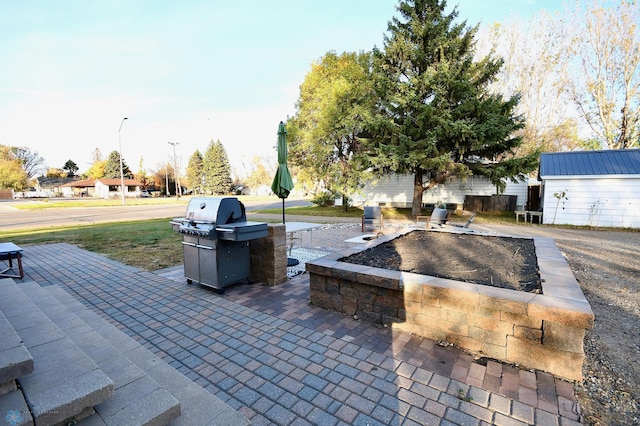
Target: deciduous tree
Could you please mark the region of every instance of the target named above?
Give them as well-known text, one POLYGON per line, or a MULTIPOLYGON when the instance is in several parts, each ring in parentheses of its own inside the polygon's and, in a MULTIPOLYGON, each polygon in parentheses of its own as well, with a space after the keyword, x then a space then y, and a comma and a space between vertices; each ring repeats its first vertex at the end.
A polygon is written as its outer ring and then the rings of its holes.
MULTIPOLYGON (((105 167, 107 162, 104 160, 95 160, 91 166, 83 175, 88 179, 97 179, 101 178, 105 176, 105 167)), ((119 176, 119 164, 118 166, 118 178, 119 176)))
MULTIPOLYGON (((340 55, 330 52, 313 64, 300 89, 300 95, 296 105, 297 109, 296 114, 287 124, 291 163, 306 171, 297 177, 311 180, 325 189, 340 194, 344 197, 356 191, 367 177, 367 162, 363 155, 363 138, 367 121, 375 102, 371 73, 371 53, 344 53, 340 55)), ((343 205, 347 208, 348 204, 344 201, 343 205)))
POLYGON ((541 11, 527 21, 517 18, 483 28, 478 32, 476 57, 480 58, 493 53, 505 62, 489 87, 491 91, 509 97, 519 93, 521 97, 514 111, 525 119, 525 127, 518 133, 522 138, 522 145, 515 149, 516 153, 524 155, 536 151, 554 151, 571 150, 582 147, 578 132, 578 122, 571 101, 566 92, 567 80, 564 71, 569 59, 567 55, 569 35, 572 29, 554 16, 541 11))
POLYGON ((58 168, 49 168, 46 173, 46 177, 49 178, 64 178, 68 177, 68 172, 62 169, 58 168))
POLYGON ((0 188, 4 188, 13 189, 17 191, 21 191, 27 188, 29 179, 27 173, 24 169, 21 160, 16 157, 14 152, 11 147, 0 145, 0 188))
POLYGON ((248 175, 244 180, 245 183, 250 189, 253 194, 257 196, 257 189, 261 186, 270 186, 274 178, 275 172, 264 159, 257 156, 253 158, 248 175))
POLYGON ((20 162, 21 166, 26 173, 29 180, 34 178, 43 171, 44 165, 44 160, 37 151, 33 151, 26 147, 10 147, 15 156, 20 162))
POLYGON ((610 149, 632 148, 640 145, 640 1, 625 1, 607 2, 606 1, 576 2, 573 14, 573 27, 577 29, 571 44, 575 48, 568 52, 578 56, 567 69, 571 78, 567 88, 580 113, 596 137, 610 149))
POLYGON ((143 159, 141 156, 139 163, 138 171, 135 175, 136 180, 137 180, 141 183, 141 187, 142 189, 146 189, 150 186, 151 180, 147 174, 146 168, 144 167, 143 163, 143 159))

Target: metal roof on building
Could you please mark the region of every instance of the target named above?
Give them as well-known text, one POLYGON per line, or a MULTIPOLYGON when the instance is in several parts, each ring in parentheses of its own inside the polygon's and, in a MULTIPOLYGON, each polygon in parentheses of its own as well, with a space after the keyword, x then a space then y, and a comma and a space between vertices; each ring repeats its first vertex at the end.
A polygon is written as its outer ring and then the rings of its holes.
POLYGON ((593 176, 616 175, 640 175, 640 149, 625 149, 619 150, 580 151, 566 152, 542 153, 540 160, 540 177, 543 178, 553 176, 593 176))

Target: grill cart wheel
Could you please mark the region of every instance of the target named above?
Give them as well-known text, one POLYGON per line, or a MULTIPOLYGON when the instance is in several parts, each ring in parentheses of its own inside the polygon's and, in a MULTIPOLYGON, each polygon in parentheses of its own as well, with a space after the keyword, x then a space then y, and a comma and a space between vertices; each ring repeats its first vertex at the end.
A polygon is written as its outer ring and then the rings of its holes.
POLYGON ((194 282, 190 279, 188 279, 186 280, 188 284, 192 284, 194 282))

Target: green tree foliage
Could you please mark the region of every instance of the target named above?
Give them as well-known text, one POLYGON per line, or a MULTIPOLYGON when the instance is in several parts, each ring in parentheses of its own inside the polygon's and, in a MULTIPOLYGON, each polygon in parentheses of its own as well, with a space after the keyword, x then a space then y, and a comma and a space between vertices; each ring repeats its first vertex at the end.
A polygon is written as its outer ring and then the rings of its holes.
POLYGON ((374 60, 380 104, 374 121, 370 150, 371 160, 380 174, 390 172, 414 175, 412 215, 420 215, 423 192, 452 178, 465 178, 472 174, 486 176, 500 189, 504 187, 506 179, 525 175, 537 167, 538 152, 519 158, 513 156, 513 150, 521 144, 521 138, 513 135, 524 126, 523 118, 514 114, 518 101, 517 95, 507 99, 486 90, 488 85, 500 69, 502 62, 489 56, 474 62, 474 36, 478 28, 468 28, 465 22, 458 24, 454 22, 458 14, 456 10, 445 16, 446 0, 404 0, 397 7, 400 17, 394 17, 389 23, 383 51, 374 48, 374 60))
POLYGON ((231 168, 226 151, 219 139, 216 143, 212 139, 205 153, 203 160, 203 171, 204 181, 203 188, 207 193, 216 194, 227 194, 231 191, 233 182, 231 176, 231 168))
POLYGON ((265 160, 257 156, 255 156, 252 161, 250 171, 248 175, 244 180, 244 182, 250 189, 252 194, 257 195, 257 191, 260 186, 270 186, 275 176, 275 170, 267 165, 265 165, 265 160))
POLYGON ((195 193, 201 193, 203 189, 203 157, 199 150, 196 150, 192 155, 189 160, 186 172, 187 174, 187 183, 188 187, 195 193))
POLYGON ((28 186, 29 176, 22 166, 22 162, 15 154, 11 147, 0 145, 0 188, 5 189, 13 189, 17 191, 25 190, 28 186))
POLYGON ((79 169, 76 163, 69 159, 64 165, 61 170, 65 170, 67 173, 67 177, 72 177, 76 176, 76 173, 79 169))
MULTIPOLYGON (((109 155, 104 167, 104 172, 102 177, 107 178, 120 178, 120 156, 119 152, 114 150, 109 155)), ((123 174, 125 178, 132 178, 133 176, 131 171, 126 163, 124 159, 122 160, 123 174)))
POLYGON ((340 55, 330 52, 313 65, 300 88, 296 115, 287 122, 289 150, 289 157, 292 164, 298 166, 307 172, 297 176, 301 180, 305 179, 316 184, 315 192, 322 189, 345 196, 359 189, 366 177, 367 162, 362 155, 365 124, 375 102, 371 76, 371 53, 344 53, 340 55))

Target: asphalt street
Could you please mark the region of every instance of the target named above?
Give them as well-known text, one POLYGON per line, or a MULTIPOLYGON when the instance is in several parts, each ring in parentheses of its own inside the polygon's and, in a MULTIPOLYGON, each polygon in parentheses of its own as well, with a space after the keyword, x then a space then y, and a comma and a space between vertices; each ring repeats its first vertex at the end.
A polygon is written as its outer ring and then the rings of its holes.
MULTIPOLYGON (((0 236, 3 231, 34 228, 41 228, 70 225, 87 225, 101 223, 150 219, 180 217, 184 216, 186 208, 186 198, 184 203, 166 205, 133 205, 102 207, 83 207, 55 208, 32 210, 19 210, 15 205, 34 201, 0 200, 0 236)), ((281 200, 274 197, 274 201, 243 201, 247 212, 263 209, 278 208, 282 206, 281 200)), ((292 199, 286 201, 286 206, 290 207, 310 205, 310 202, 305 200, 292 199)))

